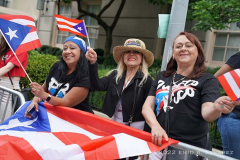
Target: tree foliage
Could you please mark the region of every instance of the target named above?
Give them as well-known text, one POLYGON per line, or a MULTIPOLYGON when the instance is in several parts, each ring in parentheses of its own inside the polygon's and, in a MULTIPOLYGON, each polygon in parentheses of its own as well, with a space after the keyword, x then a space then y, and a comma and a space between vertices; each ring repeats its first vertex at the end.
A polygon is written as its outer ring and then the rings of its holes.
MULTIPOLYGON (((205 31, 213 29, 221 29, 226 28, 226 24, 232 23, 240 21, 240 0, 189 0, 188 14, 186 18, 193 20, 197 20, 197 22, 193 28, 196 30, 201 30, 205 31)), ((87 11, 82 8, 83 2, 88 0, 61 0, 65 3, 69 4, 73 1, 77 1, 78 7, 78 12, 80 13, 78 19, 80 19, 85 16, 89 16, 97 20, 98 24, 104 28, 106 35, 104 54, 105 57, 110 54, 110 50, 112 45, 112 34, 115 27, 119 19, 121 13, 124 7, 126 0, 111 0, 104 6, 102 6, 100 12, 97 14, 92 13, 87 11), (120 5, 116 11, 113 21, 110 25, 105 22, 102 18, 103 13, 116 1, 120 1, 120 5)), ((159 5, 163 5, 172 4, 173 0, 148 0, 149 4, 159 5)), ((60 5, 60 0, 58 0, 58 1, 60 5)))
MULTIPOLYGON (((196 30, 202 30, 204 31, 211 30, 211 28, 216 29, 225 29, 227 24, 236 22, 240 21, 240 0, 189 0, 188 17, 190 19, 196 20, 197 22, 193 28, 196 30)), ((172 0, 148 0, 150 3, 158 5, 162 4, 171 3, 172 3, 172 0)))
POLYGON ((193 27, 196 29, 207 31, 207 30, 211 30, 211 28, 216 29, 222 29, 226 28, 226 24, 232 23, 240 21, 240 0, 203 0, 195 2, 192 6, 193 10, 193 18, 199 22, 193 27))
POLYGON ((105 29, 106 37, 104 53, 104 56, 106 56, 110 54, 110 50, 112 45, 112 34, 115 27, 119 19, 121 13, 124 7, 126 0, 109 0, 109 2, 104 6, 102 6, 100 12, 97 14, 92 13, 87 11, 82 8, 82 4, 84 0, 63 0, 64 3, 70 3, 73 1, 77 1, 78 7, 78 11, 80 14, 78 18, 76 19, 80 19, 85 16, 89 16, 97 20, 98 24, 103 27, 104 31, 105 29), (116 11, 114 18, 111 24, 110 25, 105 22, 102 18, 103 13, 116 1, 120 1, 120 4, 117 10, 116 11))

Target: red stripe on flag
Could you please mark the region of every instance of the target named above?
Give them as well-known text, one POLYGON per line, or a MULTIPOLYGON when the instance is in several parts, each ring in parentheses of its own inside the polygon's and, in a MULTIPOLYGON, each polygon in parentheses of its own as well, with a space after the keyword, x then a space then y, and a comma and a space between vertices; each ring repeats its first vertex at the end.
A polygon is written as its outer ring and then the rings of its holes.
POLYGON ((228 96, 234 101, 238 100, 237 99, 236 95, 235 94, 231 88, 231 87, 226 79, 224 75, 222 75, 218 77, 218 79, 223 88, 228 96))
POLYGON ((89 143, 95 144, 93 147, 93 144, 90 148, 90 144, 85 144, 86 147, 83 146, 83 150, 85 151, 85 159, 105 159, 119 159, 120 157, 119 158, 118 148, 114 137, 112 136, 106 136, 103 138, 101 138, 93 140, 89 143))
POLYGON ((7 20, 18 19, 25 19, 31 21, 35 22, 34 21, 34 19, 28 16, 22 15, 10 15, 2 14, 1 13, 0 18, 7 20))
MULTIPOLYGON (((67 21, 75 23, 80 23, 84 21, 82 20, 80 20, 67 18, 66 17, 55 14, 54 15, 55 17, 67 20, 67 21)), ((59 22, 58 20, 57 23, 59 22)))
POLYGON ((169 138, 167 143, 163 137, 163 142, 161 147, 155 146, 157 145, 152 145, 152 141, 151 134, 147 132, 136 129, 119 123, 115 122, 111 120, 100 117, 90 113, 75 109, 67 107, 63 107, 57 106, 59 107, 54 107, 47 103, 43 103, 46 108, 48 112, 61 118, 89 131, 90 132, 97 135, 104 136, 111 134, 111 135, 121 133, 125 133, 127 134, 143 140, 147 141, 149 147, 152 152, 161 150, 165 147, 172 144, 176 143, 180 142, 179 141, 169 138), (79 124, 86 124, 88 127, 84 126, 79 124), (76 124, 76 122, 81 123, 77 124, 76 124))
POLYGON ((23 44, 20 45, 15 52, 17 55, 27 51, 29 51, 39 47, 41 47, 40 41, 38 38, 37 40, 31 41, 27 43, 23 44))
POLYGON ((232 76, 238 87, 240 90, 240 77, 239 76, 235 71, 234 69, 233 71, 229 72, 232 76))
POLYGON ((119 155, 116 143, 114 137, 110 135, 108 136, 104 136, 104 137, 93 140, 92 140, 88 137, 82 134, 77 133, 61 132, 53 132, 52 134, 54 135, 66 145, 77 144, 81 147, 84 152, 85 156, 85 159, 109 159, 115 157, 115 159, 119 159, 119 155))
POLYGON ((38 160, 42 159, 41 157, 29 143, 25 139, 17 137, 5 135, 1 135, 0 138, 0 159, 13 160, 21 159, 28 160, 32 160, 33 158, 38 160))
POLYGON ((104 137, 93 140, 89 139, 90 138, 82 134, 65 132, 59 133, 60 132, 56 133, 57 132, 51 134, 53 134, 54 135, 65 144, 68 145, 74 144, 78 144, 84 152, 85 158, 90 160, 93 159, 113 159, 114 156, 116 158, 114 159, 119 159, 119 155, 117 146, 114 137, 110 135, 111 136, 104 136, 104 137))
MULTIPOLYGON (((57 24, 60 25, 64 25, 69 27, 72 28, 73 26, 65 22, 58 21, 57 24)), ((60 27, 59 26, 59 28, 60 28, 60 27)))

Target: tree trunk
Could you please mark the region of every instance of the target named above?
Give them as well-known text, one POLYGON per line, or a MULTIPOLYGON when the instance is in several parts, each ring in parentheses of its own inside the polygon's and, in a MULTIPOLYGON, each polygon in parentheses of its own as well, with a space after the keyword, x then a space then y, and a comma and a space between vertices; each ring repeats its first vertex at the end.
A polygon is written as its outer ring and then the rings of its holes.
POLYGON ((112 39, 112 30, 109 26, 105 32, 106 32, 105 49, 104 52, 104 57, 106 57, 106 56, 111 54, 112 39))

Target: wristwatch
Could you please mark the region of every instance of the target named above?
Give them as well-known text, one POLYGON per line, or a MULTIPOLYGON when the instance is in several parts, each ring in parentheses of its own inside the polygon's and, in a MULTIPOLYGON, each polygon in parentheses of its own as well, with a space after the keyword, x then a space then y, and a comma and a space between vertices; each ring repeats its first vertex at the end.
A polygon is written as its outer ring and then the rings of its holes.
POLYGON ((45 101, 48 102, 51 100, 51 95, 49 93, 48 96, 45 101))

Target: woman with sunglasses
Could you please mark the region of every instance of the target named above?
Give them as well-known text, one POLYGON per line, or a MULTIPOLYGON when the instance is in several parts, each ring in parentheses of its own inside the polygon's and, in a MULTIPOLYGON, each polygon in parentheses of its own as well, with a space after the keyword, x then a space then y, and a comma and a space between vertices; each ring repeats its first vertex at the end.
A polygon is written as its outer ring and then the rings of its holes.
POLYGON ((104 113, 110 117, 115 121, 123 124, 127 124, 135 128, 143 130, 144 125, 145 121, 141 113, 142 107, 151 86, 152 80, 148 72, 148 68, 153 64, 154 58, 153 53, 146 49, 144 42, 138 39, 129 39, 125 41, 124 46, 117 46, 113 48, 113 57, 115 61, 118 65, 116 69, 112 71, 109 75, 102 78, 98 78, 97 65, 97 54, 93 49, 89 48, 86 57, 90 61, 89 67, 90 79, 91 85, 94 90, 101 91, 107 91, 106 95, 102 109, 103 113, 104 113))

